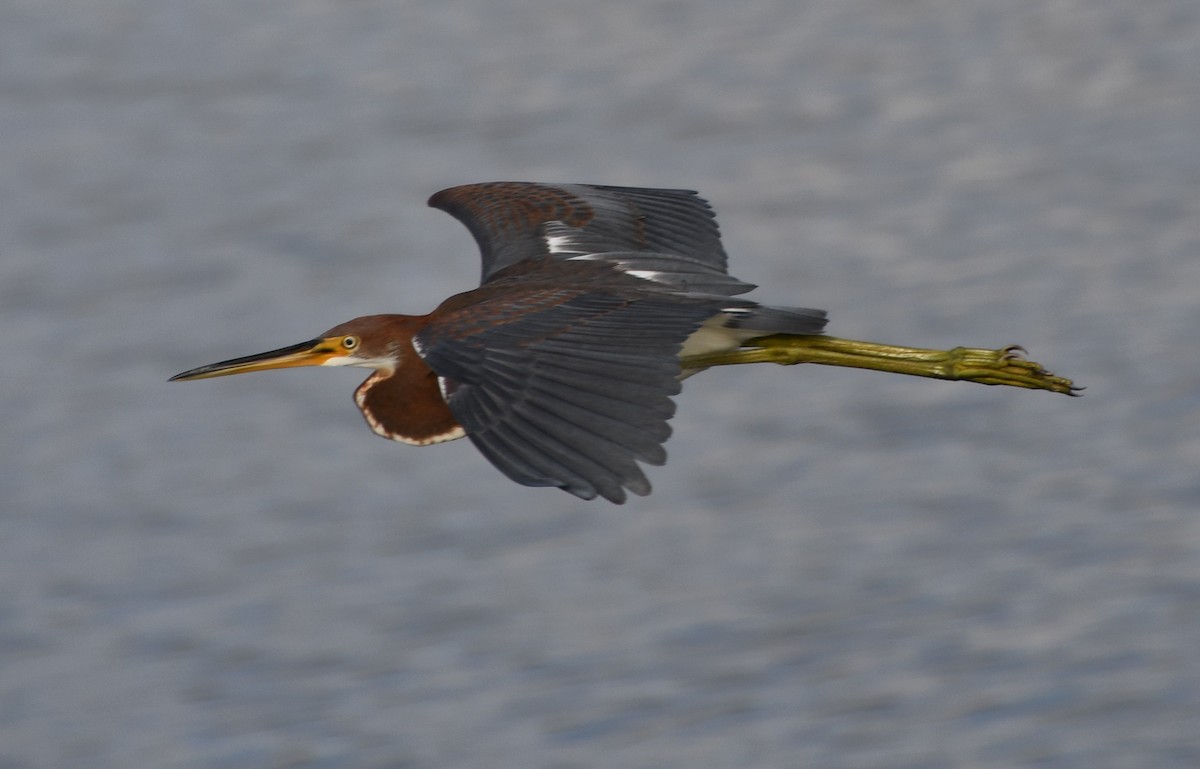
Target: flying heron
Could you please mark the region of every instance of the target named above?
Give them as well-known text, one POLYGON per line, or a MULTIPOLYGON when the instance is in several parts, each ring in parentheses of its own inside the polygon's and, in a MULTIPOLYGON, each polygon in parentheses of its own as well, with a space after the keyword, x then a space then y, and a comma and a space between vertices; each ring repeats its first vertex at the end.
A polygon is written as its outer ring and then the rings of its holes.
POLYGON ((586 500, 599 495, 619 505, 629 492, 645 496, 652 489, 638 462, 662 466, 681 379, 710 366, 758 362, 817 363, 1076 394, 1077 387, 1021 356, 1022 348, 926 350, 825 337, 826 312, 814 309, 766 306, 739 296, 755 287, 730 276, 715 217, 707 202, 690 190, 499 182, 458 186, 435 193, 428 203, 454 216, 470 230, 482 254, 481 286, 451 297, 425 316, 377 315, 355 318, 301 344, 195 368, 172 377, 171 381, 202 379, 269 369, 304 366, 354 366, 374 370, 355 392, 355 400, 372 431, 386 438, 422 447, 467 436, 493 465, 520 485, 557 487, 586 500))

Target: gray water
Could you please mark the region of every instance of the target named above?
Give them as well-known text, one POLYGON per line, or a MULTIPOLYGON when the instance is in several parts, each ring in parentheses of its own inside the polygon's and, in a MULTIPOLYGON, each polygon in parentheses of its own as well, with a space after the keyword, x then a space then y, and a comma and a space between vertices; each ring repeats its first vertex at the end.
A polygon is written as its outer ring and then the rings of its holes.
POLYGON ((0 400, 0 768, 465 767, 1180 768, 1200 767, 1200 94, 1200 7, 1193 0, 602 2, 565 0, 10 0, 0 3, 0 400), (445 185, 498 178, 699 188, 717 207, 736 275, 759 284, 762 300, 828 308, 833 335, 924 346, 1025 344, 1033 358, 1089 387, 1084 399, 829 368, 754 366, 709 372, 688 381, 653 496, 618 507, 509 483, 465 442, 418 450, 374 438, 350 400, 362 372, 301 370, 168 386, 166 377, 191 366, 298 342, 350 317, 377 312, 424 312, 477 279, 475 247, 462 226, 422 202, 445 185))

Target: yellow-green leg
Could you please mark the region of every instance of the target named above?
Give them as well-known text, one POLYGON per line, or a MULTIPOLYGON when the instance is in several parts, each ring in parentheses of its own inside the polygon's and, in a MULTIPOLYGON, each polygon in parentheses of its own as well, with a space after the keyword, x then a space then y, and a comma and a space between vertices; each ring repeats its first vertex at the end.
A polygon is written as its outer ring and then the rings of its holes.
POLYGON ((1017 345, 995 350, 959 347, 948 350, 919 349, 824 336, 775 335, 750 340, 739 350, 683 358, 680 363, 684 369, 698 369, 711 366, 766 362, 788 365, 807 363, 867 369, 940 379, 968 381, 984 384, 1048 390, 1069 395, 1078 395, 1080 389, 1071 380, 1051 374, 1040 365, 1023 357, 1025 351, 1017 345))

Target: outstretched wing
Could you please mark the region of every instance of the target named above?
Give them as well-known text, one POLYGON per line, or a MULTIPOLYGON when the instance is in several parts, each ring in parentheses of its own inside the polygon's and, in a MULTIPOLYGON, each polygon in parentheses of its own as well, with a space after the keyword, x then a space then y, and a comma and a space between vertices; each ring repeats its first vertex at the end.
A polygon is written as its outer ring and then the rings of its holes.
POLYGON ((522 182, 493 182, 452 187, 434 194, 428 204, 447 212, 467 226, 480 248, 482 259, 482 282, 486 283, 500 271, 526 259, 603 260, 637 276, 687 290, 699 284, 705 292, 732 295, 750 290, 754 286, 727 276, 727 260, 713 212, 706 201, 693 191, 572 184, 556 185, 522 182))
POLYGON ((440 317, 417 335, 415 342, 420 355, 440 378, 448 405, 468 436, 491 463, 516 482, 531 486, 556 486, 587 500, 599 495, 617 504, 626 500, 625 490, 644 496, 651 488, 637 461, 660 466, 666 459, 662 444, 671 433, 666 421, 675 413, 671 397, 680 391, 678 353, 685 339, 718 310, 709 302, 680 303, 656 298, 626 298, 610 293, 546 289, 523 297, 524 315, 502 325, 479 325, 477 318, 488 309, 480 305, 440 317))

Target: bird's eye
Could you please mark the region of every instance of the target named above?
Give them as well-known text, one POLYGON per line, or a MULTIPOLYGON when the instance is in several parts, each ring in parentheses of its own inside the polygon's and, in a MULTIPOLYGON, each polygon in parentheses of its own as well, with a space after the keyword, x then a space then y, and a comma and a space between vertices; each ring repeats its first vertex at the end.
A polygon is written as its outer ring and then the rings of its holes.
POLYGON ((343 347, 348 350, 352 350, 358 347, 359 341, 356 337, 352 336, 347 336, 343 338, 342 343, 343 347))

